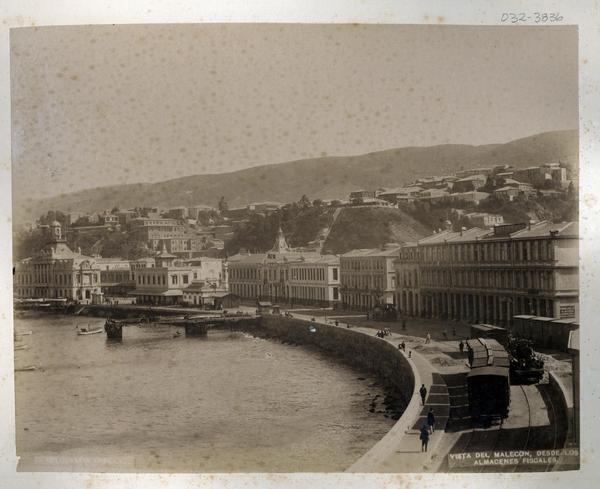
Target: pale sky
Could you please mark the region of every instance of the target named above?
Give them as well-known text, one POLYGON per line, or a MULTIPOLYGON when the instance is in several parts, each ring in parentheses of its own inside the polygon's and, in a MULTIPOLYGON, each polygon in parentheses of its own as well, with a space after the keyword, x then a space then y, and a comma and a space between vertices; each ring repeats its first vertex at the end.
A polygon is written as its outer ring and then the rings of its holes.
POLYGON ((500 143, 546 131, 577 128, 577 31, 575 27, 499 27, 258 24, 208 24, 194 25, 106 26, 30 28, 11 30, 13 195, 37 198, 110 184, 159 181, 194 174, 227 172, 253 166, 327 155, 351 155, 404 146, 425 146, 447 143, 476 144, 500 143))

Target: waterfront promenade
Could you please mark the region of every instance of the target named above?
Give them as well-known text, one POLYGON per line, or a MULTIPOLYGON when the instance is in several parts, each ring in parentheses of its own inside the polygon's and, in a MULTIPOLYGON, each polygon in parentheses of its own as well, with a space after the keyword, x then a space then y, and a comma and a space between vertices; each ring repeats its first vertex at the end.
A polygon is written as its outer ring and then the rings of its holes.
MULTIPOLYGON (((440 375, 427 358, 413 349, 417 344, 415 339, 393 333, 380 341, 386 341, 397 347, 402 340, 407 344, 406 352, 399 352, 407 357, 415 376, 415 390, 406 410, 396 424, 384 438, 349 468, 347 472, 435 472, 442 465, 444 456, 454 444, 458 435, 444 432, 448 416, 448 397, 446 385, 440 375), (431 435, 427 452, 422 452, 418 429, 426 422, 426 414, 431 406, 436 414, 436 431, 431 435), (423 407, 418 389, 424 384, 428 393, 423 407)), ((311 311, 297 311, 291 311, 295 317, 309 321, 314 317, 316 323, 334 325, 335 317, 328 318, 311 315, 311 311)), ((375 328, 364 326, 352 326, 352 330, 371 336, 376 332, 375 328)), ((347 323, 339 317, 340 327, 345 328, 347 323)))
MULTIPOLYGON (((407 350, 401 353, 407 356, 415 375, 415 391, 412 399, 402 417, 384 438, 349 468, 348 472, 426 472, 449 471, 447 454, 474 450, 499 449, 557 448, 564 443, 565 423, 557 414, 557 400, 553 400, 548 384, 525 386, 511 385, 511 405, 509 418, 501 426, 488 429, 474 428, 468 419, 462 426, 455 424, 446 428, 450 406, 448 389, 453 387, 443 380, 468 371, 466 352, 460 353, 458 341, 470 338, 470 326, 465 324, 422 319, 408 319, 404 329, 401 322, 381 322, 370 320, 358 313, 323 310, 290 310, 294 317, 329 325, 338 323, 338 327, 351 329, 372 336, 380 329, 389 328, 392 334, 380 339, 396 346, 403 341, 407 350), (431 435, 427 453, 422 453, 418 428, 426 422, 425 415, 431 406, 436 414, 436 431, 431 435), (422 383, 427 387, 428 395, 423 407, 417 390, 422 383), (427 333, 432 338, 426 343, 427 333)), ((564 354, 553 352, 544 353, 547 369, 567 382, 571 373, 570 363, 564 354)))

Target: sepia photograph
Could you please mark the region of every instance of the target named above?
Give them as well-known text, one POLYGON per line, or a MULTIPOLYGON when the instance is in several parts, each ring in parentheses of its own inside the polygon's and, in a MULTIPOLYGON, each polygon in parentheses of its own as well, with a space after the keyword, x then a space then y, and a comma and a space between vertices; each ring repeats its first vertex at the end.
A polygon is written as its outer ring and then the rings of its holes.
POLYGON ((19 472, 188 473, 502 473, 573 471, 580 469, 579 110, 579 49, 577 25, 516 26, 383 24, 209 23, 33 26, 10 29, 10 65, 15 438, 19 472))

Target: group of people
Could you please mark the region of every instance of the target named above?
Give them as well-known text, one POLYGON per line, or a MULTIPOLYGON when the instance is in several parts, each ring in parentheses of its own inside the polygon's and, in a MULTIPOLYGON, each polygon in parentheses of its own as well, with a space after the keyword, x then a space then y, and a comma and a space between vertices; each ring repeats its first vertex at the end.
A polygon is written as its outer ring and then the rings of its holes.
MULTIPOLYGON (((435 415, 433 409, 431 406, 427 414, 427 418, 426 423, 422 425, 420 429, 420 433, 419 437, 421 441, 421 451, 426 453, 430 436, 435 430, 435 415)), ((427 394, 427 389, 423 383, 419 391, 422 401, 422 405, 425 405, 427 394)))
POLYGON ((386 337, 387 336, 391 336, 391 330, 388 328, 383 328, 385 329, 378 330, 376 334, 377 337, 382 338, 386 337))

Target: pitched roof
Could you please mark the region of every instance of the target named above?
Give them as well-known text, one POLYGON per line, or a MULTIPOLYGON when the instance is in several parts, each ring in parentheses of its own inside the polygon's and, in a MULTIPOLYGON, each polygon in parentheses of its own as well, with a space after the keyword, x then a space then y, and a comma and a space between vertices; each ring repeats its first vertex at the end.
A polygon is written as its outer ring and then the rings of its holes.
POLYGON ((392 248, 390 243, 390 248, 380 249, 382 248, 368 249, 360 249, 352 250, 346 253, 341 255, 341 257, 346 258, 376 257, 382 257, 393 256, 397 255, 399 251, 402 246, 401 244, 395 244, 392 248))
POLYGON ((513 238, 546 237, 554 233, 559 236, 579 237, 579 223, 575 221, 571 222, 551 223, 553 222, 544 221, 531 226, 531 228, 526 228, 511 234, 512 239, 513 238))
POLYGON ((252 254, 241 254, 239 253, 230 257, 226 260, 231 263, 252 264, 259 264, 264 262, 266 258, 266 253, 252 254))
POLYGON ((490 229, 483 229, 476 227, 471 228, 461 232, 445 230, 422 239, 418 241, 418 245, 423 245, 436 244, 448 242, 456 242, 469 241, 479 239, 491 233, 490 229))

